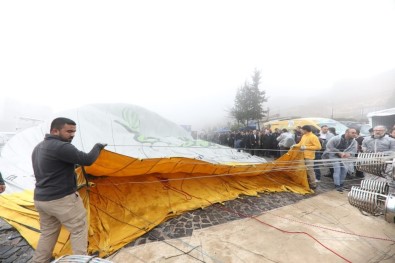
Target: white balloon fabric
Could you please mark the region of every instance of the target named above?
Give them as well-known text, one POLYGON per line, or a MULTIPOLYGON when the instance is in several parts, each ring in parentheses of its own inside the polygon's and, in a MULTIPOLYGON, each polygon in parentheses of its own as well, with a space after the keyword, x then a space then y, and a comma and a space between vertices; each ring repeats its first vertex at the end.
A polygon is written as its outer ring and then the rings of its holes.
POLYGON ((33 190, 35 182, 31 162, 31 154, 33 149, 44 137, 49 131, 52 119, 58 117, 67 117, 77 122, 77 133, 72 143, 80 150, 87 152, 98 142, 108 144, 105 150, 140 159, 180 157, 200 160, 216 164, 252 164, 265 163, 265 159, 238 151, 232 148, 201 140, 194 140, 188 132, 180 126, 163 118, 155 113, 138 106, 127 104, 94 104, 58 113, 50 119, 37 126, 29 128, 15 135, 3 148, 0 159, 0 168, 7 185, 6 193, 11 193, 23 190, 33 190))

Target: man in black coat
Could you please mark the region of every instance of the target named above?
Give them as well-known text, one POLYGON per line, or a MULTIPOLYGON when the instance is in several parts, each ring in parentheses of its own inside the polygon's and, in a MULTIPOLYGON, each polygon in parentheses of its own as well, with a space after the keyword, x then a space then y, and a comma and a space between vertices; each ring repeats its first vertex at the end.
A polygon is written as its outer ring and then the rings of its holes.
POLYGON ((43 263, 50 262, 54 248, 58 238, 62 224, 69 230, 73 254, 83 255, 87 254, 88 237, 88 227, 85 208, 77 190, 77 183, 75 171, 75 165, 90 165, 94 163, 99 156, 100 152, 106 145, 98 143, 94 145, 90 152, 86 153, 78 150, 71 142, 76 132, 76 123, 70 119, 64 118, 57 118, 52 121, 50 129, 50 134, 46 134, 44 140, 35 147, 32 154, 32 162, 36 183, 34 193, 34 203, 40 218, 40 228, 41 234, 32 262, 37 263, 43 263))

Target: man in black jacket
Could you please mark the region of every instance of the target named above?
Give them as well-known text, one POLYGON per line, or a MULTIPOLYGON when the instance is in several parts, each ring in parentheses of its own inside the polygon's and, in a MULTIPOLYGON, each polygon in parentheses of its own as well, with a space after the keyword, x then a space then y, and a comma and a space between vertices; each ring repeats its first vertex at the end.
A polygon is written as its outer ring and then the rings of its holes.
POLYGON ((86 217, 86 211, 82 201, 77 191, 77 184, 75 170, 75 165, 90 165, 94 163, 98 157, 101 150, 107 145, 98 143, 94 145, 91 151, 87 153, 78 150, 71 142, 73 140, 76 130, 76 123, 72 120, 65 118, 57 118, 52 121, 50 129, 50 134, 46 134, 44 140, 35 147, 32 154, 32 161, 34 173, 36 180, 34 195, 34 203, 40 217, 40 227, 41 233, 37 248, 33 256, 33 262, 50 262, 53 250, 59 235, 62 224, 69 230, 73 254, 87 254, 88 228, 86 217))

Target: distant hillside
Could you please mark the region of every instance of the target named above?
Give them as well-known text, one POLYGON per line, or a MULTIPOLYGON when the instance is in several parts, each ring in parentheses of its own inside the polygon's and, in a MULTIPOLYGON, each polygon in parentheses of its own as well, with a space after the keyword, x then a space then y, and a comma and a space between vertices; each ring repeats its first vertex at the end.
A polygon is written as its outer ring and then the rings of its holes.
POLYGON ((295 102, 294 98, 290 97, 272 98, 275 104, 280 106, 275 108, 282 108, 271 114, 282 116, 311 116, 347 119, 366 120, 366 114, 373 111, 395 107, 395 68, 393 70, 380 74, 372 78, 353 80, 345 80, 335 83, 332 88, 328 89, 318 96, 307 97, 302 100, 295 102))
POLYGON ((395 68, 393 70, 386 72, 369 79, 357 80, 347 80, 336 83, 333 88, 331 92, 336 92, 343 95, 339 98, 338 97, 339 102, 346 102, 349 97, 353 97, 356 101, 362 101, 365 105, 376 106, 381 106, 387 108, 391 107, 395 107, 395 100, 393 100, 395 93, 395 68))

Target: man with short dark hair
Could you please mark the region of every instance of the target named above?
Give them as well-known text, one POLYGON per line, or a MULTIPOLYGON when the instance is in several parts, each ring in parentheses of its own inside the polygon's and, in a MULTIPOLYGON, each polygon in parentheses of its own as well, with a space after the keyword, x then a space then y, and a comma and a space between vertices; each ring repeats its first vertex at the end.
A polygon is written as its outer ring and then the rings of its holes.
POLYGON ((301 126, 297 126, 294 131, 295 142, 298 143, 300 142, 302 135, 302 131, 301 133, 302 128, 301 126))
POLYGON ((259 138, 256 130, 253 130, 252 132, 251 130, 248 138, 250 151, 251 155, 255 155, 258 151, 257 150, 259 143, 259 138))
POLYGON ((308 125, 304 125, 301 129, 303 135, 299 143, 292 146, 292 148, 301 149, 299 150, 303 151, 307 173, 310 188, 314 189, 317 187, 315 174, 314 167, 315 151, 321 149, 321 145, 319 140, 317 136, 316 135, 312 133, 312 127, 308 125))
POLYGON ((90 165, 94 163, 98 157, 101 150, 107 145, 98 143, 94 145, 91 151, 87 153, 80 151, 71 143, 76 132, 76 124, 73 120, 61 117, 53 120, 50 129, 50 134, 46 134, 44 140, 35 147, 32 154, 32 162, 36 183, 34 193, 34 204, 39 214, 41 235, 33 257, 33 263, 43 263, 50 262, 53 250, 63 224, 70 233, 70 237, 73 254, 87 254, 88 228, 85 208, 77 190, 77 184, 75 170, 75 165, 90 165))
POLYGON ((354 157, 357 153, 357 147, 358 145, 355 139, 357 136, 357 132, 354 128, 350 128, 345 131, 345 134, 333 137, 327 142, 326 146, 326 150, 322 156, 328 155, 329 159, 333 159, 333 166, 334 172, 333 177, 335 186, 337 191, 343 192, 343 187, 346 176, 348 171, 353 172, 354 168, 353 163, 348 160, 349 158, 354 157))

